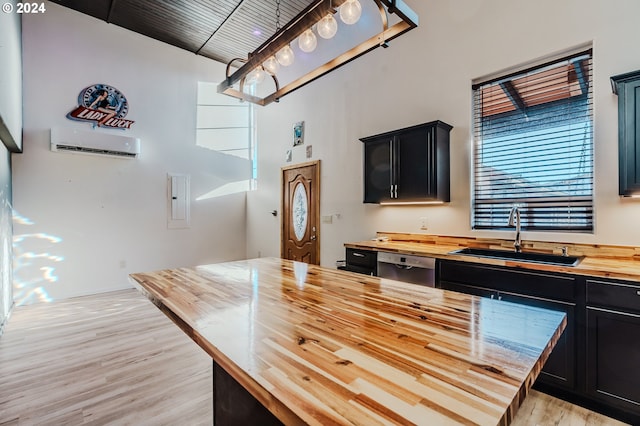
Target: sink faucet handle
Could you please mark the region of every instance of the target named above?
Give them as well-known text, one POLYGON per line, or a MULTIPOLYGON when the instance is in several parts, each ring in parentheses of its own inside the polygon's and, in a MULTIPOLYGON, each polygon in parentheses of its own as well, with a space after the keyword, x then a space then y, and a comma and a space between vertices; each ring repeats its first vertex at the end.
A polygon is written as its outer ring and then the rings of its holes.
POLYGON ((566 246, 560 246, 562 247, 557 247, 562 250, 562 256, 567 257, 568 257, 568 247, 566 246))

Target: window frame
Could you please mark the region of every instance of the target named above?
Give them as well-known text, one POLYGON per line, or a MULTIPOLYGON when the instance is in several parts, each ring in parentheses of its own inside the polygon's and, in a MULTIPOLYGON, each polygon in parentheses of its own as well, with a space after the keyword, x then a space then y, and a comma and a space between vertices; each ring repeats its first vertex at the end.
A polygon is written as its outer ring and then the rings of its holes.
MULTIPOLYGON (((523 219, 522 230, 541 232, 574 232, 593 233, 595 228, 594 175, 595 162, 594 153, 593 80, 592 76, 593 62, 593 48, 589 45, 583 45, 571 50, 560 53, 472 81, 472 127, 470 225, 472 230, 485 231, 508 230, 508 211, 515 205, 528 212, 528 218, 523 219), (548 219, 545 225, 535 225, 536 212, 545 211, 536 206, 535 201, 539 201, 538 206, 544 206, 543 199, 530 197, 536 190, 534 184, 529 187, 534 189, 527 197, 521 197, 520 202, 501 202, 499 197, 477 197, 483 189, 478 182, 481 172, 478 168, 482 165, 478 149, 486 149, 480 146, 488 140, 482 127, 492 120, 497 121, 499 116, 507 117, 508 124, 518 127, 524 120, 509 118, 509 114, 515 117, 523 113, 514 99, 508 95, 508 86, 503 86, 529 75, 537 75, 550 69, 560 68, 562 63, 572 64, 571 60, 575 58, 588 61, 586 69, 582 64, 576 67, 578 75, 581 70, 587 70, 587 75, 577 77, 581 92, 578 97, 571 94, 560 100, 570 105, 571 112, 584 110, 587 120, 572 117, 554 126, 552 118, 542 120, 541 128, 556 129, 566 128, 575 122, 585 123, 585 138, 589 144, 577 149, 588 161, 585 177, 576 174, 576 181, 582 181, 589 194, 579 196, 549 197, 568 205, 563 213, 566 217, 560 225, 553 224, 554 219, 548 219), (490 112, 483 116, 484 100, 479 100, 479 90, 500 85, 504 96, 509 99, 515 108, 500 112, 490 112), (500 210, 501 214, 495 214, 498 219, 504 217, 504 223, 497 224, 497 219, 487 219, 483 225, 481 204, 493 204, 486 211, 490 213, 500 210), (582 213, 574 217, 584 217, 584 226, 573 223, 572 212, 582 213), (494 203, 490 200, 498 200, 494 203)), ((558 104, 553 100, 531 105, 525 104, 525 108, 534 108, 537 104, 540 111, 552 111, 558 104)), ((552 203, 548 202, 547 214, 559 214, 561 209, 551 207, 552 203)), ((532 131, 508 130, 502 135, 532 133, 532 131)), ((529 180, 542 188, 545 179, 529 180)), ((493 184, 508 193, 508 185, 493 184)), ((529 172, 535 171, 534 167, 525 168, 529 172)), ((567 76, 573 68, 566 67, 567 76)), ((492 192, 495 188, 484 186, 492 192)), ((567 90, 572 89, 568 81, 567 90)), ((496 177, 492 182, 502 180, 496 177)), ((510 146, 515 146, 512 139, 510 146)), ((562 142, 569 144, 569 139, 562 142)), ((510 190, 515 195, 517 190, 510 190)))

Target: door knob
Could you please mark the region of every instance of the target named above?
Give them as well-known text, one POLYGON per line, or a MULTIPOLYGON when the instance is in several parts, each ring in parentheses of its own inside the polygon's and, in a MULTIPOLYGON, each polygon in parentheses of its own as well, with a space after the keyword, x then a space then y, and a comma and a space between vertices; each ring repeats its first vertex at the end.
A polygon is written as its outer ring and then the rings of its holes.
POLYGON ((309 238, 312 240, 316 240, 316 236, 314 235, 313 235, 309 238))

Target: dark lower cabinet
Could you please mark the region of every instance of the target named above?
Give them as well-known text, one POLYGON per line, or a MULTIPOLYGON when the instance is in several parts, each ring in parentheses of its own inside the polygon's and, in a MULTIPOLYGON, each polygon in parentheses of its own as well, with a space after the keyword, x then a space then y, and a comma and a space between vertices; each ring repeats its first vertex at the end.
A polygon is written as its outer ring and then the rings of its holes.
POLYGON ((629 413, 630 417, 623 419, 635 424, 640 424, 640 286, 635 283, 611 282, 599 280, 587 280, 587 307, 586 311, 587 349, 586 355, 587 371, 586 389, 589 395, 598 400, 622 409, 629 413))
POLYGON ((368 275, 377 276, 377 251, 350 248, 346 248, 346 264, 344 269, 348 271, 360 273, 368 275))
POLYGON ((547 273, 504 267, 497 267, 458 261, 439 260, 437 268, 437 287, 469 294, 564 311, 567 315, 567 327, 545 365, 535 385, 540 390, 634 425, 640 425, 640 283, 627 281, 594 278, 558 273, 547 273))
POLYGON ((640 315, 633 315, 626 313, 587 307, 587 391, 594 397, 626 408, 635 412, 640 416, 640 315))
MULTIPOLYGON (((485 297, 565 312, 567 316, 567 326, 544 366, 538 380, 549 385, 558 386, 568 390, 576 389, 576 304, 547 297, 540 297, 529 295, 540 291, 540 287, 545 287, 544 280, 553 280, 558 277, 542 274, 522 273, 475 265, 469 265, 447 262, 441 262, 440 269, 440 288, 478 296, 485 297), (453 281, 457 277, 466 276, 465 283, 453 281), (530 287, 536 285, 536 280, 538 288, 530 287), (473 280, 473 286, 468 283, 473 280), (504 288, 510 286, 510 291, 504 288), (494 286, 489 285, 492 281, 494 286)), ((562 283, 573 287, 573 281, 562 283)), ((558 292, 567 291, 558 286, 558 292)))
POLYGON ((509 294, 504 292, 500 294, 503 300, 549 309, 565 312, 567 316, 567 324, 565 330, 553 350, 543 368, 539 377, 540 381, 546 383, 560 386, 564 388, 572 390, 576 388, 576 305, 571 303, 546 300, 538 298, 526 296, 509 294))

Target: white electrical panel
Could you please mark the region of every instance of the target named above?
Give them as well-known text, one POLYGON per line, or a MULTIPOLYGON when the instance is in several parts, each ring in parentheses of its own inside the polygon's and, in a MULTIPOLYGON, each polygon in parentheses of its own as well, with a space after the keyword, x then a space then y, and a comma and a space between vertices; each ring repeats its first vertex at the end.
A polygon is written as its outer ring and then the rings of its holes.
POLYGON ((168 228, 172 229, 181 228, 188 228, 190 225, 190 175, 170 173, 167 175, 168 193, 168 228))

